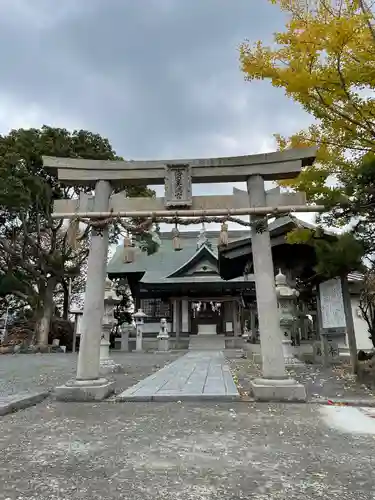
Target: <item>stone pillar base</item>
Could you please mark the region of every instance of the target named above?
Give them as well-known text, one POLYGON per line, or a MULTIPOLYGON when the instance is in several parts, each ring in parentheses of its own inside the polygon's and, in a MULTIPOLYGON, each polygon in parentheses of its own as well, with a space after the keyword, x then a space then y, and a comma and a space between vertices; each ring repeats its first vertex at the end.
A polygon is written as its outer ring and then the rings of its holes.
POLYGON ((104 378, 99 378, 95 380, 74 380, 62 386, 59 386, 54 389, 55 400, 67 402, 79 402, 100 401, 105 399, 114 392, 115 383, 104 378))
POLYGON ((254 363, 259 364, 261 365, 262 363, 262 357, 260 353, 253 353, 252 358, 254 363))
POLYGON ((158 350, 162 352, 170 351, 169 350, 169 338, 160 338, 159 336, 158 343, 158 350))
POLYGON ((259 401, 270 401, 281 402, 285 401, 304 402, 307 400, 306 391, 303 385, 292 379, 287 378, 285 379, 256 379, 252 381, 251 385, 254 397, 259 401))
POLYGON ((106 375, 112 373, 119 373, 123 372, 123 368, 121 364, 115 363, 113 359, 109 358, 105 359, 101 359, 100 362, 100 375, 106 375))

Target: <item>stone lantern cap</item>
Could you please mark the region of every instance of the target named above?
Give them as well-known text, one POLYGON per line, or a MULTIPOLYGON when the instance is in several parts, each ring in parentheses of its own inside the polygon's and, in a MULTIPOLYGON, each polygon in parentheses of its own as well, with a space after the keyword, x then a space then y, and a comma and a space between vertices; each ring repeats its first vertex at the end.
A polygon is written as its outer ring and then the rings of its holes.
POLYGON ((76 315, 83 315, 83 307, 74 306, 70 308, 69 313, 69 314, 76 315))
POLYGON ((107 277, 105 281, 105 285, 104 302, 108 304, 109 303, 115 304, 121 302, 121 298, 117 295, 115 290, 114 289, 112 281, 107 277))
POLYGON ((276 286, 288 286, 287 284, 287 280, 286 276, 282 273, 281 269, 279 269, 279 273, 276 275, 275 280, 276 286))
POLYGON ((148 316, 144 313, 142 309, 137 309, 139 310, 135 313, 134 313, 133 317, 136 319, 142 319, 148 316))
POLYGON ((285 275, 281 272, 280 268, 278 273, 275 278, 276 290, 277 297, 280 299, 293 299, 298 297, 299 296, 299 292, 295 289, 291 287, 287 284, 287 279, 285 275))

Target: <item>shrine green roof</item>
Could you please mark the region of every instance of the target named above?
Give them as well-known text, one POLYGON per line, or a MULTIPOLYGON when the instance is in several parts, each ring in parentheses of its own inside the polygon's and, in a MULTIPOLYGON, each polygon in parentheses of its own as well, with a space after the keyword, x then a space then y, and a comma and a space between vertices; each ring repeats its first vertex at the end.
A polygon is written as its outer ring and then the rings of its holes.
MULTIPOLYGON (((160 233, 161 245, 157 252, 151 256, 137 248, 134 261, 130 263, 124 263, 124 249, 122 245, 118 246, 108 265, 107 272, 111 279, 123 276, 137 276, 141 283, 163 283, 186 284, 193 282, 220 283, 225 281, 220 276, 218 268, 218 244, 219 231, 207 231, 206 234, 209 244, 200 249, 197 248, 197 243, 199 231, 180 232, 181 250, 175 251, 172 244, 171 232, 165 233, 160 233), (205 251, 205 257, 213 260, 218 273, 208 273, 202 276, 194 274, 188 276, 175 273, 181 268, 188 269, 189 262, 204 256, 199 253, 205 251)), ((282 234, 290 230, 292 225, 296 224, 295 219, 288 217, 282 217, 274 220, 269 227, 272 236, 282 234)), ((233 245, 246 244, 247 239, 250 243, 250 229, 239 231, 229 231, 229 248, 233 245)), ((244 281, 242 276, 229 281, 238 282, 244 281)), ((249 276, 248 281, 253 281, 253 276, 249 276)))
MULTIPOLYGON (((177 278, 166 278, 170 275, 186 264, 196 256, 198 251, 197 244, 198 232, 180 232, 181 250, 177 251, 173 250, 171 233, 160 233, 161 245, 157 252, 152 255, 148 255, 137 248, 134 261, 130 263, 124 263, 124 249, 122 245, 118 246, 113 257, 110 261, 107 268, 107 273, 111 277, 136 273, 145 273, 140 282, 160 282, 166 279, 170 282, 177 282, 181 277, 177 278)), ((219 231, 207 231, 207 238, 210 245, 206 248, 215 261, 218 255, 217 246, 219 231)), ((249 231, 234 231, 229 233, 230 241, 249 235, 249 231)), ((211 276, 203 277, 211 281, 214 277, 216 282, 221 282, 220 276, 211 276)))

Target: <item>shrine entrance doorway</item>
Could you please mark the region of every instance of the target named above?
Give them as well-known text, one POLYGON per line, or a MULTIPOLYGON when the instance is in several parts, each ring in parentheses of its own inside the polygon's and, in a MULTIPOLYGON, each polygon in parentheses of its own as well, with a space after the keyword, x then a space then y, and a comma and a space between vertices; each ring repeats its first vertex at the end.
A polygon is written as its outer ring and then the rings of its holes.
POLYGON ((191 322, 192 326, 192 334, 203 335, 214 335, 222 333, 222 319, 220 313, 220 308, 221 304, 216 302, 208 301, 201 301, 193 304, 192 320, 191 322))

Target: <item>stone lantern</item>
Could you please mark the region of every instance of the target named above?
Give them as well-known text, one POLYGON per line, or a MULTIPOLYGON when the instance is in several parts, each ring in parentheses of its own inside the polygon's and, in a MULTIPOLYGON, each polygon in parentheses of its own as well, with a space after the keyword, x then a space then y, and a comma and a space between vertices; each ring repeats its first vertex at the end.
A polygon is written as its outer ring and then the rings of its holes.
POLYGON ((280 317, 280 324, 283 334, 283 340, 282 340, 285 365, 293 365, 300 364, 300 362, 294 355, 292 344, 292 332, 296 319, 296 300, 299 295, 298 291, 287 284, 286 276, 279 269, 279 273, 275 277, 276 292, 280 317))
POLYGON ((107 278, 105 283, 104 306, 104 311, 102 327, 102 336, 100 346, 100 370, 101 374, 107 374, 121 371, 122 369, 121 365, 115 363, 109 354, 110 340, 110 334, 115 323, 114 312, 116 306, 121 300, 114 290, 112 282, 107 278))
POLYGON ((144 318, 148 316, 141 310, 143 309, 138 309, 138 311, 133 315, 136 325, 136 352, 142 352, 143 348, 143 332, 144 318))
POLYGON ((160 321, 160 328, 158 336, 158 350, 163 352, 169 350, 169 338, 167 322, 166 318, 162 318, 160 321))

